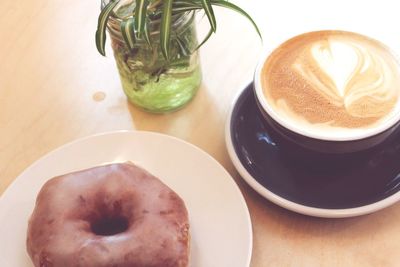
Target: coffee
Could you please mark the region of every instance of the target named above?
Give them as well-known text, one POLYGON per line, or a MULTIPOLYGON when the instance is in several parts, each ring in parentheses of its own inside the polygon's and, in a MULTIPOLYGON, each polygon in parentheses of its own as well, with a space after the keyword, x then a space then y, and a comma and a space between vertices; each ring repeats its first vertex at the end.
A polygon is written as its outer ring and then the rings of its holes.
POLYGON ((293 125, 305 131, 325 136, 347 136, 352 133, 358 133, 387 124, 399 110, 400 79, 399 64, 389 49, 384 45, 377 41, 355 33, 339 31, 318 31, 304 34, 291 39, 280 46, 269 56, 262 67, 260 74, 262 90, 266 101, 274 114, 289 125, 293 125))

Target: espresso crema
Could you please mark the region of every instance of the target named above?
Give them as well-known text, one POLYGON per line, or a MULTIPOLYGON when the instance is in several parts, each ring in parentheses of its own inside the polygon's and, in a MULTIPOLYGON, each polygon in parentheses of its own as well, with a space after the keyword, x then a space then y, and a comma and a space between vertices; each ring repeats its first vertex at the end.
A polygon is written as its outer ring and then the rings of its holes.
POLYGON ((268 57, 261 70, 261 82, 263 93, 268 104, 278 117, 290 124, 315 133, 333 135, 337 134, 344 135, 353 131, 361 131, 379 126, 388 122, 399 109, 400 76, 398 63, 396 59, 387 47, 377 41, 358 34, 340 31, 322 31, 308 33, 298 36, 282 44, 268 57))

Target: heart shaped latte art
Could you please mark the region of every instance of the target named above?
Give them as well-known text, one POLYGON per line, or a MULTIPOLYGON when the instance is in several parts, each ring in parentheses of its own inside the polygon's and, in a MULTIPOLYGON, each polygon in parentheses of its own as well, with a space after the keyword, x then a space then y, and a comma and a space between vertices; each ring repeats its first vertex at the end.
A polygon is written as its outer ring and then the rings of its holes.
POLYGON ((373 39, 356 33, 341 31, 318 31, 303 34, 295 37, 285 42, 272 52, 265 62, 261 72, 261 85, 266 100, 274 115, 286 124, 311 134, 317 133, 321 136, 337 137, 339 135, 346 137, 350 134, 363 132, 367 129, 373 129, 389 123, 393 123, 400 109, 400 78, 399 63, 388 47, 373 39))
POLYGON ((387 113, 386 105, 393 105, 393 99, 399 89, 393 86, 393 69, 380 54, 375 52, 365 45, 361 45, 356 42, 328 39, 312 43, 307 49, 306 53, 295 61, 292 66, 307 82, 311 84, 313 89, 325 97, 334 105, 340 107, 344 107, 349 116, 365 118, 372 117, 380 117, 387 113))

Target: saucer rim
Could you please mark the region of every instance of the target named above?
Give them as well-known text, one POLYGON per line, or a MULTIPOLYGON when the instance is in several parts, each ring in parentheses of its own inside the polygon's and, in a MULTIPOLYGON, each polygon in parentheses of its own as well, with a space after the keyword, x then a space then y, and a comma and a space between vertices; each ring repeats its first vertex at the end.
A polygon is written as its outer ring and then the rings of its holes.
POLYGON ((233 145, 231 130, 232 116, 238 100, 249 86, 253 83, 253 81, 249 81, 244 84, 232 100, 225 125, 225 142, 230 159, 244 181, 254 190, 259 194, 268 200, 279 206, 297 213, 315 217, 328 218, 342 218, 359 216, 369 214, 393 205, 400 199, 400 191, 383 199, 370 204, 353 208, 335 209, 330 209, 318 208, 305 205, 286 199, 277 194, 274 193, 266 187, 262 185, 249 173, 240 160, 233 145))

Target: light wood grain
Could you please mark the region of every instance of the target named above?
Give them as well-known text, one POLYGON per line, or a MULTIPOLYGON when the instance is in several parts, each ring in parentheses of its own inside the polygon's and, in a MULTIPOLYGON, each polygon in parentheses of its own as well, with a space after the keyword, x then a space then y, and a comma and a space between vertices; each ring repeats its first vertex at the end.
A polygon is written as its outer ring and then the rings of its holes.
MULTIPOLYGON (((336 220, 312 218, 292 213, 276 206, 259 196, 241 180, 229 159, 224 142, 224 126, 228 110, 235 95, 241 90, 241 86, 252 78, 253 70, 262 51, 270 49, 285 39, 301 32, 325 28, 337 28, 357 31, 372 35, 390 44, 395 51, 400 51, 400 40, 397 29, 400 21, 396 8, 391 1, 364 1, 361 8, 359 1, 236 1, 252 14, 261 27, 264 37, 264 50, 249 23, 232 12, 218 9, 218 33, 200 50, 204 79, 202 87, 195 99, 185 109, 166 115, 154 115, 146 113, 128 104, 122 92, 114 61, 108 44, 108 58, 99 57, 94 44, 94 35, 99 7, 99 1, 76 1, 44 0, 40 1, 0 0, 0 39, 0 194, 26 168, 43 155, 63 144, 78 138, 101 132, 125 129, 134 129, 160 132, 175 136, 190 142, 206 151, 220 162, 233 176, 241 188, 249 206, 254 229, 254 247, 251 267, 284 266, 400 266, 400 204, 396 205, 374 214, 357 218, 336 220)), ((199 34, 204 35, 207 30, 207 21, 202 19, 199 23, 199 34)))

